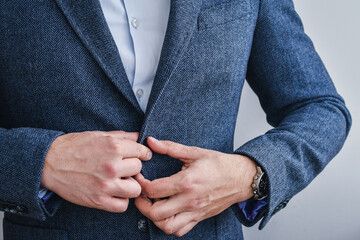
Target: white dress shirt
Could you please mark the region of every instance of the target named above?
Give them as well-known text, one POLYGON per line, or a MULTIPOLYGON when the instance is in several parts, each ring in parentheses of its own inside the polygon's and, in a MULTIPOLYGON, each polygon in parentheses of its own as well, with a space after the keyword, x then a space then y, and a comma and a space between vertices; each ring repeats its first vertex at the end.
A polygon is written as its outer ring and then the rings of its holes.
POLYGON ((152 1, 146 0, 100 0, 100 2, 104 15, 117 47, 129 81, 141 108, 145 112, 159 61, 161 51, 165 36, 170 10, 170 0, 156 0, 152 1))

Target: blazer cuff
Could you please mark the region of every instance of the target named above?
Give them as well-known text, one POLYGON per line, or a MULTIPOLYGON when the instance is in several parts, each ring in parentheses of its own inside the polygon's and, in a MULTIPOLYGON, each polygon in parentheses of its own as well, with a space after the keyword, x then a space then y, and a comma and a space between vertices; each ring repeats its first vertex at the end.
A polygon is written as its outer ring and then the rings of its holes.
POLYGON ((258 221, 262 219, 258 229, 262 230, 274 214, 285 207, 289 201, 290 197, 288 195, 290 191, 286 191, 285 186, 286 178, 283 174, 287 171, 283 168, 286 167, 278 162, 283 158, 277 154, 281 155, 284 150, 277 151, 278 147, 274 147, 272 142, 268 139, 269 135, 265 134, 248 142, 236 150, 234 153, 246 156, 254 160, 266 173, 268 177, 269 191, 267 199, 267 205, 262 208, 254 219, 253 221, 249 221, 244 215, 237 204, 233 205, 232 207, 240 222, 245 226, 249 227, 255 225, 258 221), (279 186, 283 186, 285 188, 279 188, 279 186))
POLYGON ((1 157, 0 167, 2 170, 0 177, 1 186, 0 184, 0 210, 11 213, 41 220, 45 220, 47 216, 53 216, 61 203, 61 197, 52 197, 46 206, 38 196, 39 191, 44 160, 50 146, 55 139, 64 132, 32 128, 18 128, 9 130, 0 128, 0 159, 1 157))

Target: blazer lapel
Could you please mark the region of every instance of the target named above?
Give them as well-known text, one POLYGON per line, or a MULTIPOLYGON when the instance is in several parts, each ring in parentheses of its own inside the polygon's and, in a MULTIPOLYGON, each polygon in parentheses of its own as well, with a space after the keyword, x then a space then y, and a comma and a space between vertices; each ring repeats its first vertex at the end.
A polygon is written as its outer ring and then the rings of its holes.
POLYGON ((129 82, 119 54, 117 48, 102 12, 101 6, 98 0, 55 0, 73 29, 94 58, 113 83, 122 93, 129 102, 141 113, 143 113, 137 101, 129 82))
POLYGON ((169 19, 165 38, 161 53, 160 60, 147 107, 146 116, 147 118, 151 113, 153 108, 156 104, 157 99, 159 98, 163 89, 171 78, 171 76, 181 58, 183 53, 186 48, 197 25, 197 18, 200 10, 201 0, 172 0, 171 3, 169 19))

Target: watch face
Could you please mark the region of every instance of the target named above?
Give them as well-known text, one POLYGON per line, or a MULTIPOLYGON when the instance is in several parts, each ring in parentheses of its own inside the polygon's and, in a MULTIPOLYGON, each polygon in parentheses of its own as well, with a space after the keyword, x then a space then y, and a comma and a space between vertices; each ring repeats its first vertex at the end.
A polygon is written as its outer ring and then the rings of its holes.
POLYGON ((259 188, 259 194, 262 196, 264 196, 268 194, 268 179, 266 174, 264 174, 260 180, 258 190, 259 188))

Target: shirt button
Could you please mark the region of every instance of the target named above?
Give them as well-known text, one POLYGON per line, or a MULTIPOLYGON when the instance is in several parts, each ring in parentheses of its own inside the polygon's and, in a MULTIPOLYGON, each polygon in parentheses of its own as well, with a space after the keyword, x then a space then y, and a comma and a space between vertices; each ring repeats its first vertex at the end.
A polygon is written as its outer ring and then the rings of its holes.
POLYGON ((136 29, 139 27, 139 23, 137 19, 135 18, 133 18, 131 22, 131 25, 136 29))
POLYGON ((143 232, 146 232, 148 228, 147 227, 146 219, 143 218, 139 220, 138 223, 138 229, 143 232))
POLYGON ((143 88, 142 90, 141 88, 136 91, 136 95, 139 99, 140 98, 142 97, 144 93, 143 88))

